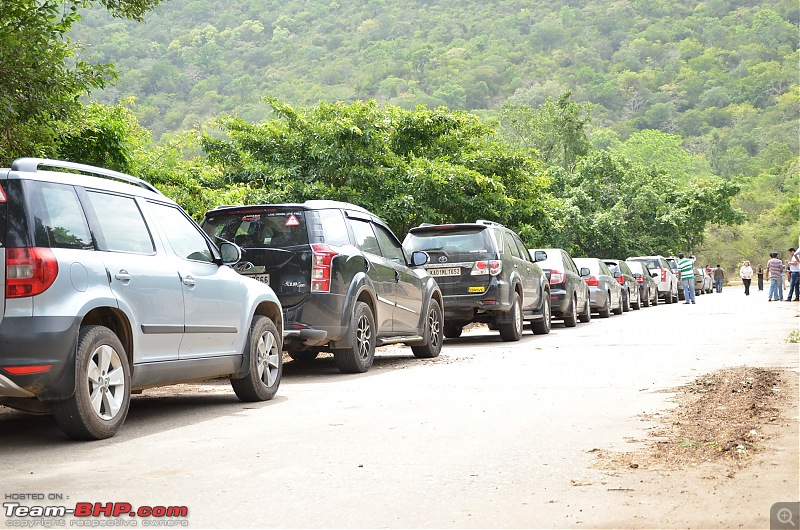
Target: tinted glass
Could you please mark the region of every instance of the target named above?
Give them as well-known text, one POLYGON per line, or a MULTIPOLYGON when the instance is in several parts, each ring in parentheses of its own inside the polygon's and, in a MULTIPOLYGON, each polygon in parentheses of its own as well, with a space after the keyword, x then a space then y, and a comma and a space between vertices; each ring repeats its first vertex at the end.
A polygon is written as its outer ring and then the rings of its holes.
POLYGON ((35 244, 40 247, 86 249, 93 248, 92 240, 81 204, 73 187, 66 185, 43 183, 37 183, 32 186, 29 197, 35 224, 35 244))
POLYGON ((521 259, 522 257, 520 251, 515 243, 514 239, 506 234, 505 240, 505 244, 506 252, 513 256, 521 259))
POLYGON ((168 241, 175 254, 184 259, 195 261, 213 262, 213 257, 206 240, 195 224, 176 207, 161 204, 151 203, 153 214, 159 222, 168 241))
POLYGON ((443 230, 427 231, 415 234, 408 234, 403 244, 407 252, 420 251, 432 252, 446 255, 452 258, 451 261, 456 260, 468 261, 482 259, 497 259, 497 255, 492 249, 489 231, 485 229, 455 229, 451 230, 443 230))
POLYGON ((356 219, 350 219, 350 222, 356 242, 356 245, 361 251, 377 255, 382 255, 378 242, 372 227, 372 223, 356 219))
MULTIPOLYGON (((279 210, 248 210, 214 213, 207 216, 203 223, 203 230, 216 241, 221 239, 235 243, 241 247, 248 248, 282 248, 308 244, 309 240, 306 225, 306 211, 302 210, 295 211, 279 210)), ((322 234, 322 228, 320 223, 315 223, 318 235, 322 234)))
POLYGON ((383 255, 387 258, 399 264, 405 265, 406 263, 404 254, 401 246, 394 236, 390 232, 380 225, 374 225, 375 230, 383 255))
POLYGON ((309 222, 311 223, 312 243, 326 243, 330 245, 339 246, 350 244, 350 238, 345 220, 341 211, 337 209, 329 209, 327 210, 319 210, 315 212, 309 212, 309 222), (316 222, 312 223, 311 218, 316 222))
POLYGON ((152 238, 136 202, 133 198, 120 196, 104 193, 88 191, 87 195, 96 214, 98 222, 102 231, 107 250, 111 251, 150 254, 155 252, 152 238))

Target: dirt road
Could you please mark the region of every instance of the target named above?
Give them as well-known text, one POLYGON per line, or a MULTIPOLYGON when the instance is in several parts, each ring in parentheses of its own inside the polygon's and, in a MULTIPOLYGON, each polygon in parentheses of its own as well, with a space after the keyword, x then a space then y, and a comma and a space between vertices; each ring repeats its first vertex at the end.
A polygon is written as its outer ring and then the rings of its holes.
MULTIPOLYGON (((549 336, 535 336, 528 331, 519 343, 502 343, 495 332, 480 328, 446 343, 439 359, 415 360, 407 347, 382 348, 372 371, 362 375, 340 375, 329 358, 307 365, 287 363, 278 398, 266 404, 239 404, 226 384, 185 385, 135 396, 127 422, 116 437, 93 444, 66 441, 49 416, 35 417, 0 408, 0 461, 7 504, 10 494, 44 494, 46 501, 18 500, 21 505, 124 502, 137 506, 187 506, 188 518, 172 521, 199 528, 769 528, 770 505, 779 501, 798 501, 798 344, 784 342, 800 323, 798 303, 768 303, 764 294, 746 297, 736 288, 698 297, 697 305, 659 305, 566 329, 558 322, 549 336), (681 395, 702 395, 727 384, 731 394, 745 395, 755 386, 744 372, 722 372, 744 381, 714 379, 716 371, 742 367, 769 368, 771 391, 759 394, 758 408, 775 407, 740 444, 730 446, 729 440, 675 439, 674 431, 681 395), (654 457, 658 440, 689 451, 718 446, 721 457, 667 461, 654 457)), ((716 400, 708 416, 723 427, 733 401, 716 400)), ((147 519, 122 518, 115 522, 143 526, 147 519)), ((6 517, 7 527, 25 518, 6 517)))

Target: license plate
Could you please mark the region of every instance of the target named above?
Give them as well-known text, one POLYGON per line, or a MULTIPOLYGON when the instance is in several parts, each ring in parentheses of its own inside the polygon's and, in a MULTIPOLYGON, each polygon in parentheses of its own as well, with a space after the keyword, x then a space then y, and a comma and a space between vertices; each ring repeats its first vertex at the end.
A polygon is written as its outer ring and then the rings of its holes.
POLYGON ((432 276, 459 276, 461 273, 461 269, 457 267, 453 268, 436 268, 428 269, 429 274, 432 276))
POLYGON ((267 285, 269 285, 270 281, 270 275, 268 274, 258 274, 250 276, 252 277, 252 278, 261 282, 267 285))

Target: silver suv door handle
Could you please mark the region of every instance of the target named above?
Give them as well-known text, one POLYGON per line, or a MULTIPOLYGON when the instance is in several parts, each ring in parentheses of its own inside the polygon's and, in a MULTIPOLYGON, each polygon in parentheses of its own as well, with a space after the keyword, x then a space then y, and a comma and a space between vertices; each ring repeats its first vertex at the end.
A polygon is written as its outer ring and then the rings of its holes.
POLYGON ((186 276, 183 280, 184 285, 191 287, 193 287, 196 285, 196 281, 194 280, 192 276, 186 276))
POLYGON ((115 278, 118 280, 125 282, 129 282, 132 278, 132 277, 128 272, 127 270, 121 269, 115 274, 115 278))

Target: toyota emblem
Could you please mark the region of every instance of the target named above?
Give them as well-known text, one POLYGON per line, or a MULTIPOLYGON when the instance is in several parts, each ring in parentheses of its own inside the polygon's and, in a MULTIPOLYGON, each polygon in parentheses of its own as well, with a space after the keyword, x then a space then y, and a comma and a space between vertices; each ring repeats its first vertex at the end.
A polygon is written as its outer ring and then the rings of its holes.
POLYGON ((439 264, 440 263, 444 263, 447 262, 448 258, 445 256, 440 256, 438 259, 439 264))

